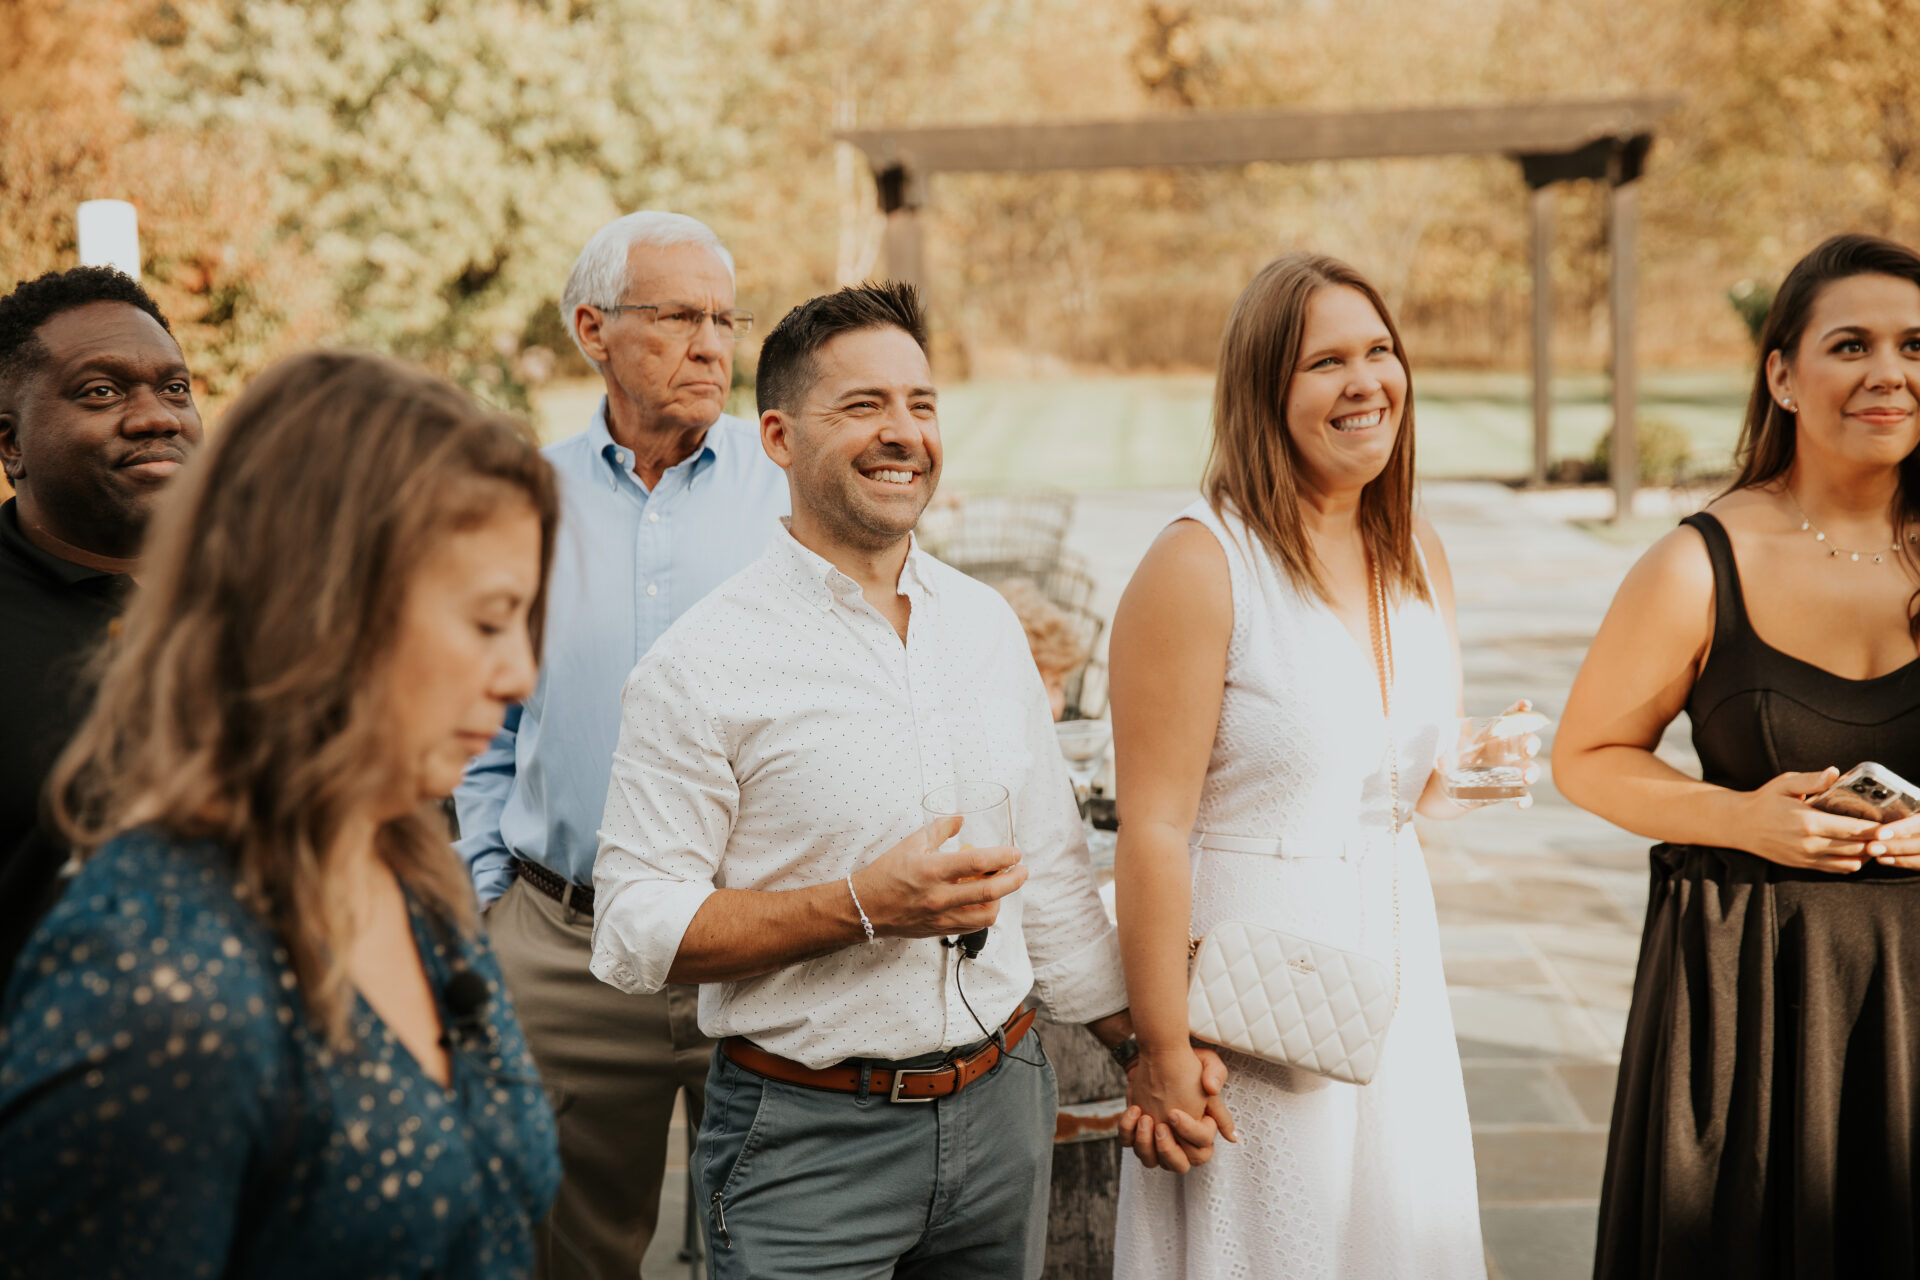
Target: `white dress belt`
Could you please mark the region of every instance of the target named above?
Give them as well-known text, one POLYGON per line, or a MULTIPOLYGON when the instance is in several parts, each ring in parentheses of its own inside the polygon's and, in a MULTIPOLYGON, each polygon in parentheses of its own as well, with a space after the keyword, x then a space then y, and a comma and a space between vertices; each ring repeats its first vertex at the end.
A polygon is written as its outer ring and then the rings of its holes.
POLYGON ((1319 858, 1336 858, 1347 860, 1371 850, 1389 846, 1392 841, 1391 828, 1382 828, 1319 834, 1305 834, 1275 838, 1258 838, 1226 835, 1207 832, 1194 832, 1190 838, 1190 852, 1197 854, 1200 850, 1279 857, 1284 860, 1319 858))

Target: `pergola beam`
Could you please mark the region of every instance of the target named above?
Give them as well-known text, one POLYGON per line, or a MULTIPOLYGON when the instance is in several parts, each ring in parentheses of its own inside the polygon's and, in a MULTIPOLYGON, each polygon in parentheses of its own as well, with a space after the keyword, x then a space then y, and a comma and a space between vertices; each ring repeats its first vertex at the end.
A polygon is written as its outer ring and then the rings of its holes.
POLYGON ((1679 100, 1662 96, 1585 101, 1366 110, 1301 110, 1212 113, 1094 122, 891 127, 840 131, 835 136, 862 149, 878 173, 897 166, 921 175, 952 171, 997 172, 1390 158, 1466 154, 1561 154, 1577 151, 1601 139, 1624 139, 1647 133, 1679 100))

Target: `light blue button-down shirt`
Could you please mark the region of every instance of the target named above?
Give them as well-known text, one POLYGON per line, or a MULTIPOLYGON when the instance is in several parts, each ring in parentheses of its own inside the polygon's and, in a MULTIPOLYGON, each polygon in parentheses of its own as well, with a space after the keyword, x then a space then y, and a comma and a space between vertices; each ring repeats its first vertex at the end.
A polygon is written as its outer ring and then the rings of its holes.
POLYGON ((724 415, 710 428, 700 449, 665 472, 650 493, 633 472, 633 455, 610 437, 604 398, 588 430, 544 450, 559 476, 563 505, 550 583, 542 671, 532 700, 511 710, 491 747, 471 763, 455 797, 462 837, 456 846, 470 866, 481 903, 497 898, 511 882, 513 857, 535 862, 579 886, 592 885, 599 827, 606 801, 612 753, 620 732, 622 686, 639 659, 685 609, 759 557, 790 503, 785 473, 764 454, 755 424, 724 415))

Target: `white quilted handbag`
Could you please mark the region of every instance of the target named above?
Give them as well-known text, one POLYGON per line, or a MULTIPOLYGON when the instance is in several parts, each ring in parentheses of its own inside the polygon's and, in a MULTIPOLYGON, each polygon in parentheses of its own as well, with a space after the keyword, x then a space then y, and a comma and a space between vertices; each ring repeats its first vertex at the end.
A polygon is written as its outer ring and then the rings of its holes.
POLYGON ((1356 1084, 1369 1084, 1377 1068, 1395 1005, 1394 981, 1384 965, 1371 958, 1236 919, 1218 924, 1199 945, 1192 968, 1188 996, 1189 1025, 1192 1036, 1267 1060, 1356 1084))
POLYGON ((1189 1031, 1195 1038, 1273 1062, 1360 1085, 1368 1084, 1376 1072, 1399 994, 1400 915, 1397 838, 1401 825, 1397 755, 1391 731, 1392 654, 1384 595, 1375 565, 1369 586, 1375 656, 1388 728, 1394 859, 1394 974, 1369 955, 1325 945, 1240 919, 1221 922, 1202 939, 1192 942, 1188 1008, 1189 1031))

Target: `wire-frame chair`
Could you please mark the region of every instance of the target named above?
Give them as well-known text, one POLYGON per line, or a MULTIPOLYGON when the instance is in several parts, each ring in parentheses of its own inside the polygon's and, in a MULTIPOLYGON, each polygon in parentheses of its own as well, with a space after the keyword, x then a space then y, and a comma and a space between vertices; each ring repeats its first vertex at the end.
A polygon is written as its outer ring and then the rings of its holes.
POLYGON ((971 573, 974 566, 1043 567, 1059 559, 1075 504, 1072 493, 1049 492, 1002 495, 972 495, 930 506, 920 519, 917 531, 921 545, 937 558, 971 573))
POLYGON ((1104 665, 1093 658, 1108 621, 1088 606, 1095 584, 1080 558, 1069 552, 1062 552, 1059 562, 1046 566, 996 564, 981 568, 962 566, 965 572, 997 588, 1015 581, 1030 581, 1066 618, 1087 658, 1067 677, 1064 719, 1101 718, 1106 708, 1104 665), (1088 685, 1088 669, 1097 665, 1100 671, 1088 685))
POLYGON ((1070 619, 1090 659, 1068 677, 1065 718, 1100 718, 1107 706, 1105 665, 1092 658, 1108 620, 1090 608, 1097 585, 1083 558, 1065 548, 1065 535, 1071 523, 1075 497, 1068 492, 1047 492, 1012 495, 970 495, 927 509, 918 526, 919 543, 929 552, 955 568, 996 587, 1026 579, 1070 619))

